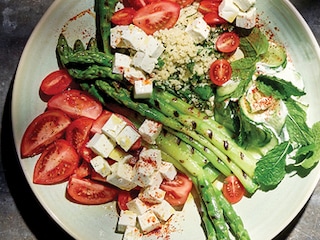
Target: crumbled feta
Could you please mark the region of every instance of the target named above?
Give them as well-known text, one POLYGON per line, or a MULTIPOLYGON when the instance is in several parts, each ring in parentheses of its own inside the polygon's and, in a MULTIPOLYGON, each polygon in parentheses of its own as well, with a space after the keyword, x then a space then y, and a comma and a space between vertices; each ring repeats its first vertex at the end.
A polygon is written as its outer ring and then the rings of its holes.
POLYGON ((117 136, 116 139, 116 141, 121 148, 126 151, 128 151, 139 138, 141 137, 137 131, 132 128, 133 127, 126 125, 122 130, 117 136))
POLYGON ((126 229, 128 226, 135 227, 136 225, 137 214, 129 210, 121 210, 120 213, 120 215, 118 219, 117 231, 123 233, 127 230, 126 229))
POLYGON ((143 231, 144 234, 146 234, 156 229, 161 227, 161 224, 159 220, 153 212, 152 210, 147 210, 146 212, 141 215, 138 216, 138 221, 142 231, 143 231))
POLYGON ((186 31, 193 39, 195 43, 199 43, 204 41, 204 40, 208 38, 210 31, 210 26, 204 21, 203 17, 198 17, 200 18, 195 19, 191 24, 187 26, 186 31))
POLYGON ((152 80, 148 79, 144 79, 146 80, 138 80, 134 82, 134 98, 138 99, 142 99, 149 98, 152 96, 153 88, 153 84, 152 80))
POLYGON ((102 177, 106 177, 110 174, 112 170, 111 167, 107 161, 102 157, 98 155, 99 156, 97 156, 90 160, 90 163, 91 165, 97 173, 99 173, 102 177))
POLYGON ((96 133, 90 140, 87 144, 87 148, 88 146, 92 151, 98 155, 103 156, 101 157, 107 158, 116 145, 116 143, 103 134, 96 133))
POLYGON ((116 162, 112 166, 112 172, 111 174, 107 176, 107 182, 123 190, 129 191, 136 187, 137 186, 133 181, 133 170, 132 166, 128 164, 116 162))
POLYGON ((162 124, 158 122, 153 121, 148 119, 146 119, 139 128, 138 130, 143 140, 150 144, 155 144, 155 141, 156 139, 159 135, 162 129, 162 124))

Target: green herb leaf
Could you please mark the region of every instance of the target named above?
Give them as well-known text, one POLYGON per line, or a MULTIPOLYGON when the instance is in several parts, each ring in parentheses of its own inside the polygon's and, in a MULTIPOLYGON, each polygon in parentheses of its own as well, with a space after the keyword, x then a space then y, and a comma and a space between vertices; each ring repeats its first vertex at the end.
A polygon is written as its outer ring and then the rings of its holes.
POLYGON ((286 160, 287 156, 293 149, 289 141, 285 141, 271 150, 257 162, 254 178, 255 182, 259 184, 262 190, 267 191, 275 188, 281 181, 284 177, 286 173, 286 160))
POLYGON ((268 51, 269 43, 267 37, 261 32, 259 28, 253 28, 253 29, 249 35, 245 37, 241 37, 240 40, 240 49, 245 53, 243 54, 247 57, 256 57, 260 56, 264 54, 268 51))

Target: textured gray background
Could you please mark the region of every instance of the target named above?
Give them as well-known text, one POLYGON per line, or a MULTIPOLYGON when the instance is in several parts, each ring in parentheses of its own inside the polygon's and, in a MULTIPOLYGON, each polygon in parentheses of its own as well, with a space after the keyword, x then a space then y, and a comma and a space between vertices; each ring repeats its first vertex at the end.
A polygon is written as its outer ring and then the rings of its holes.
MULTIPOLYGON (((15 150, 13 146, 10 122, 10 107, 12 84, 16 68, 23 49, 33 29, 45 11, 53 1, 49 0, 0 0, 0 23, 1 21, 0 31, 0 113, 2 117, 1 121, 0 178, 0 239, 5 240, 19 240, 26 239, 30 240, 39 239, 71 239, 47 214, 38 203, 26 182, 15 157, 15 150)), ((320 239, 320 182, 312 196, 305 207, 296 218, 276 239, 299 240, 313 240, 320 239)), ((320 0, 291 0, 306 20, 320 44, 320 0)))

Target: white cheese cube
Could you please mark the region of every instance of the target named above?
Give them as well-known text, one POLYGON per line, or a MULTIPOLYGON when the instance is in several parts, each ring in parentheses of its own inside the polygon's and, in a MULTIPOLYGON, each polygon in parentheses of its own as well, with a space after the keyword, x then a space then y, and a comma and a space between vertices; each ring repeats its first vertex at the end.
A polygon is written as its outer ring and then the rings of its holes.
POLYGON ((115 6, 115 12, 116 12, 124 8, 125 7, 123 3, 121 2, 117 2, 115 6))
POLYGON ((256 24, 256 9, 257 8, 253 7, 248 10, 250 11, 244 12, 240 12, 237 17, 236 20, 236 26, 239 27, 247 29, 249 29, 253 28, 256 24))
POLYGON ((249 8, 250 8, 255 4, 256 0, 233 0, 234 4, 236 4, 239 8, 241 11, 245 12, 249 10, 249 8))
POLYGON ((133 56, 132 61, 132 65, 141 69, 146 72, 150 74, 154 69, 157 62, 157 59, 149 56, 146 53, 139 51, 133 56))
POLYGON ((128 26, 126 30, 122 32, 122 40, 124 44, 125 44, 127 48, 130 48, 137 51, 141 50, 144 46, 143 43, 147 37, 147 34, 142 30, 138 27, 132 24, 128 26))
POLYGON ((138 99, 142 99, 149 98, 152 96, 153 90, 153 84, 152 80, 148 79, 144 79, 146 80, 139 80, 134 82, 134 98, 138 99))
POLYGON ((168 221, 169 218, 175 213, 175 209, 165 200, 164 199, 161 203, 153 205, 151 208, 157 217, 162 221, 168 221))
POLYGON ((118 135, 124 128, 127 124, 123 119, 119 117, 115 114, 112 114, 108 120, 106 122, 101 129, 103 133, 113 140, 116 141, 116 138, 118 135))
POLYGON ((141 215, 146 212, 149 208, 149 207, 146 203, 142 202, 139 198, 134 198, 134 199, 128 202, 127 205, 128 209, 133 212, 137 214, 137 215, 141 215))
POLYGON ((138 221, 141 229, 144 234, 146 234, 152 231, 161 227, 161 224, 159 220, 153 212, 152 210, 148 210, 143 214, 138 216, 138 221))
POLYGON ((127 226, 127 227, 124 233, 122 240, 142 240, 142 236, 143 236, 139 229, 137 227, 131 226, 127 226))
POLYGON ((159 188, 163 180, 163 177, 161 173, 159 172, 161 171, 156 171, 151 175, 150 180, 150 186, 157 187, 159 188))
POLYGON ((123 129, 117 136, 116 139, 116 141, 120 146, 123 150, 128 151, 137 140, 141 137, 139 133, 130 126, 126 125, 123 129))
POLYGON ((147 79, 144 72, 141 70, 134 68, 135 67, 130 67, 124 71, 124 78, 128 80, 132 85, 133 83, 134 85, 135 81, 143 81, 147 79))
POLYGON ((144 44, 145 48, 141 50, 144 52, 149 56, 152 58, 158 59, 163 52, 165 48, 164 47, 161 42, 154 38, 154 37, 150 35, 149 34, 145 40, 144 44))
POLYGON ((137 214, 132 211, 128 210, 122 210, 121 209, 119 219, 118 217, 117 231, 121 233, 124 233, 127 227, 130 226, 135 227, 136 225, 137 214))
POLYGON ((126 47, 122 40, 122 36, 123 32, 127 30, 128 28, 128 26, 122 25, 118 25, 112 28, 111 27, 110 34, 110 46, 113 48, 122 48, 126 47))
POLYGON ((109 155, 109 159, 110 158, 115 161, 119 162, 123 160, 123 158, 127 156, 129 154, 125 152, 120 146, 116 146, 113 150, 109 155))
POLYGON ((226 20, 227 21, 231 23, 234 21, 239 13, 240 10, 239 9, 233 2, 233 0, 223 0, 220 4, 218 9, 219 13, 219 16, 226 20))
POLYGON ((139 194, 139 196, 138 196, 141 201, 146 202, 152 204, 156 204, 161 203, 164 199, 166 192, 158 187, 150 186, 143 189, 142 190, 139 194))
POLYGON ((97 156, 90 160, 90 163, 91 165, 97 173, 98 173, 103 177, 105 177, 112 173, 112 169, 108 162, 102 157, 98 155, 99 156, 97 156))
POLYGON ((152 176, 155 170, 154 166, 153 166, 147 162, 144 161, 139 159, 136 163, 134 167, 134 175, 133 180, 137 185, 141 187, 145 187, 151 184, 153 180, 152 176))
POLYGON ((159 170, 163 177, 168 180, 172 180, 176 177, 177 173, 177 171, 175 167, 172 163, 163 161, 162 160, 161 165, 159 170))
POLYGON ((143 140, 150 144, 155 144, 155 141, 156 139, 159 135, 162 129, 162 124, 148 119, 146 119, 139 128, 138 130, 143 140))
POLYGON ((140 152, 139 157, 139 159, 144 161, 145 162, 149 164, 156 170, 157 170, 160 168, 162 160, 161 155, 161 151, 157 149, 144 149, 140 152))
POLYGON ((193 39, 195 43, 199 43, 205 40, 209 36, 210 30, 210 26, 204 21, 203 17, 198 17, 200 18, 196 18, 191 24, 187 26, 186 31, 193 39))
POLYGON ((107 158, 116 145, 116 143, 103 134, 96 133, 90 140, 87 144, 87 148, 88 146, 92 151, 98 155, 103 156, 101 157, 107 158))
POLYGON ((113 73, 120 74, 124 74, 125 70, 129 68, 131 68, 130 67, 132 60, 130 56, 124 54, 118 53, 116 52, 114 56, 113 67, 113 73))
POLYGON ((107 176, 107 182, 123 190, 129 191, 136 187, 137 186, 133 181, 133 167, 128 164, 124 164, 117 162, 112 165, 112 172, 111 174, 107 176))

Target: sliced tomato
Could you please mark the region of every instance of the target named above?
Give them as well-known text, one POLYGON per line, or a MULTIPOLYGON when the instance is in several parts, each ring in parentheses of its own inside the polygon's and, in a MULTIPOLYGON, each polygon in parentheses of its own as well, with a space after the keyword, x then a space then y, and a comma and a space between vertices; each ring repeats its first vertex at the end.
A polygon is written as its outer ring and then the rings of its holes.
POLYGON ((81 158, 87 162, 91 162, 89 161, 96 156, 98 155, 95 153, 89 148, 84 144, 79 150, 79 154, 81 158))
POLYGON ((245 193, 245 189, 241 183, 236 176, 232 175, 230 176, 228 176, 224 181, 222 190, 223 194, 228 201, 233 204, 238 202, 241 200, 245 193))
POLYGON ((224 24, 228 22, 227 21, 221 17, 219 16, 218 11, 216 12, 210 12, 205 14, 203 18, 207 24, 211 26, 212 27, 218 25, 224 24))
POLYGON ((210 67, 209 74, 211 80, 215 85, 220 86, 221 86, 231 78, 232 73, 232 69, 230 64, 227 60, 223 59, 218 59, 212 63, 210 67))
POLYGON ((77 151, 78 153, 80 149, 86 142, 88 142, 89 141, 90 131, 92 127, 94 120, 90 118, 85 117, 81 117, 76 119, 70 124, 66 130, 66 140, 70 142, 77 151))
POLYGON ((201 0, 199 4, 198 11, 204 15, 211 12, 215 12, 218 13, 218 8, 221 2, 220 1, 206 0, 201 0))
POLYGON ((107 182, 106 177, 104 177, 98 173, 92 168, 91 171, 91 179, 96 181, 103 182, 107 182))
POLYGON ((171 181, 169 180, 165 180, 161 183, 160 188, 165 191, 166 191, 165 200, 169 202, 172 206, 177 206, 182 205, 185 203, 192 188, 192 181, 185 175, 181 173, 178 173, 175 178, 175 179, 171 181))
POLYGON ((119 191, 119 192, 117 201, 119 209, 122 210, 128 210, 127 203, 133 199, 133 198, 130 192, 128 191, 123 190, 119 191))
POLYGON ((33 182, 37 184, 43 184, 47 185, 59 183, 65 180, 74 173, 79 164, 79 157, 77 153, 71 144, 67 141, 63 139, 59 139, 48 146, 42 153, 40 157, 36 163, 34 170, 33 178, 33 182))
POLYGON ((135 9, 136 10, 137 10, 145 6, 149 3, 149 0, 126 0, 129 6, 135 9))
POLYGON ((177 3, 181 6, 181 8, 187 7, 186 6, 190 5, 195 1, 193 0, 169 0, 177 3))
POLYGON ((78 118, 82 116, 90 118, 95 119, 100 115, 103 109, 101 103, 85 92, 80 90, 73 89, 67 90, 59 94, 53 96, 48 102, 48 109, 59 109, 63 111, 72 118, 78 118))
POLYGON ((75 169, 74 174, 76 177, 80 178, 84 178, 89 176, 91 172, 91 167, 89 163, 85 161, 82 161, 79 167, 75 169))
POLYGON ((103 126, 111 116, 112 114, 112 112, 105 110, 103 110, 103 111, 100 115, 93 123, 91 130, 92 133, 102 133, 101 129, 103 126))
POLYGON ((224 53, 230 53, 235 51, 238 47, 240 43, 240 39, 238 35, 236 33, 232 32, 225 32, 220 35, 217 40, 216 43, 217 50, 224 53))
POLYGON ((62 69, 53 72, 47 75, 42 81, 40 87, 40 89, 44 94, 49 95, 54 95, 62 92, 68 88, 72 82, 72 78, 67 71, 67 70, 62 69))
POLYGON ((127 7, 122 9, 118 11, 117 11, 112 15, 111 20, 112 23, 118 25, 127 25, 131 24, 134 16, 136 12, 134 8, 131 8, 127 7))
POLYGON ((180 11, 180 5, 175 2, 167 1, 161 1, 159 2, 153 2, 139 9, 136 13, 133 19, 133 23, 144 31, 148 34, 152 34, 156 31, 162 29, 168 29, 174 26, 177 21, 179 17, 180 11))
POLYGON ((70 118, 66 114, 59 110, 48 110, 35 118, 28 126, 26 130, 23 135, 20 150, 22 158, 30 157, 38 154, 42 152, 45 148, 47 146, 62 136, 67 128, 71 122, 70 118))
POLYGON ((94 205, 106 203, 111 201, 116 200, 118 194, 118 190, 106 183, 97 182, 89 179, 80 179, 72 176, 69 180, 67 187, 68 196, 76 202, 82 204, 90 205, 94 205))

